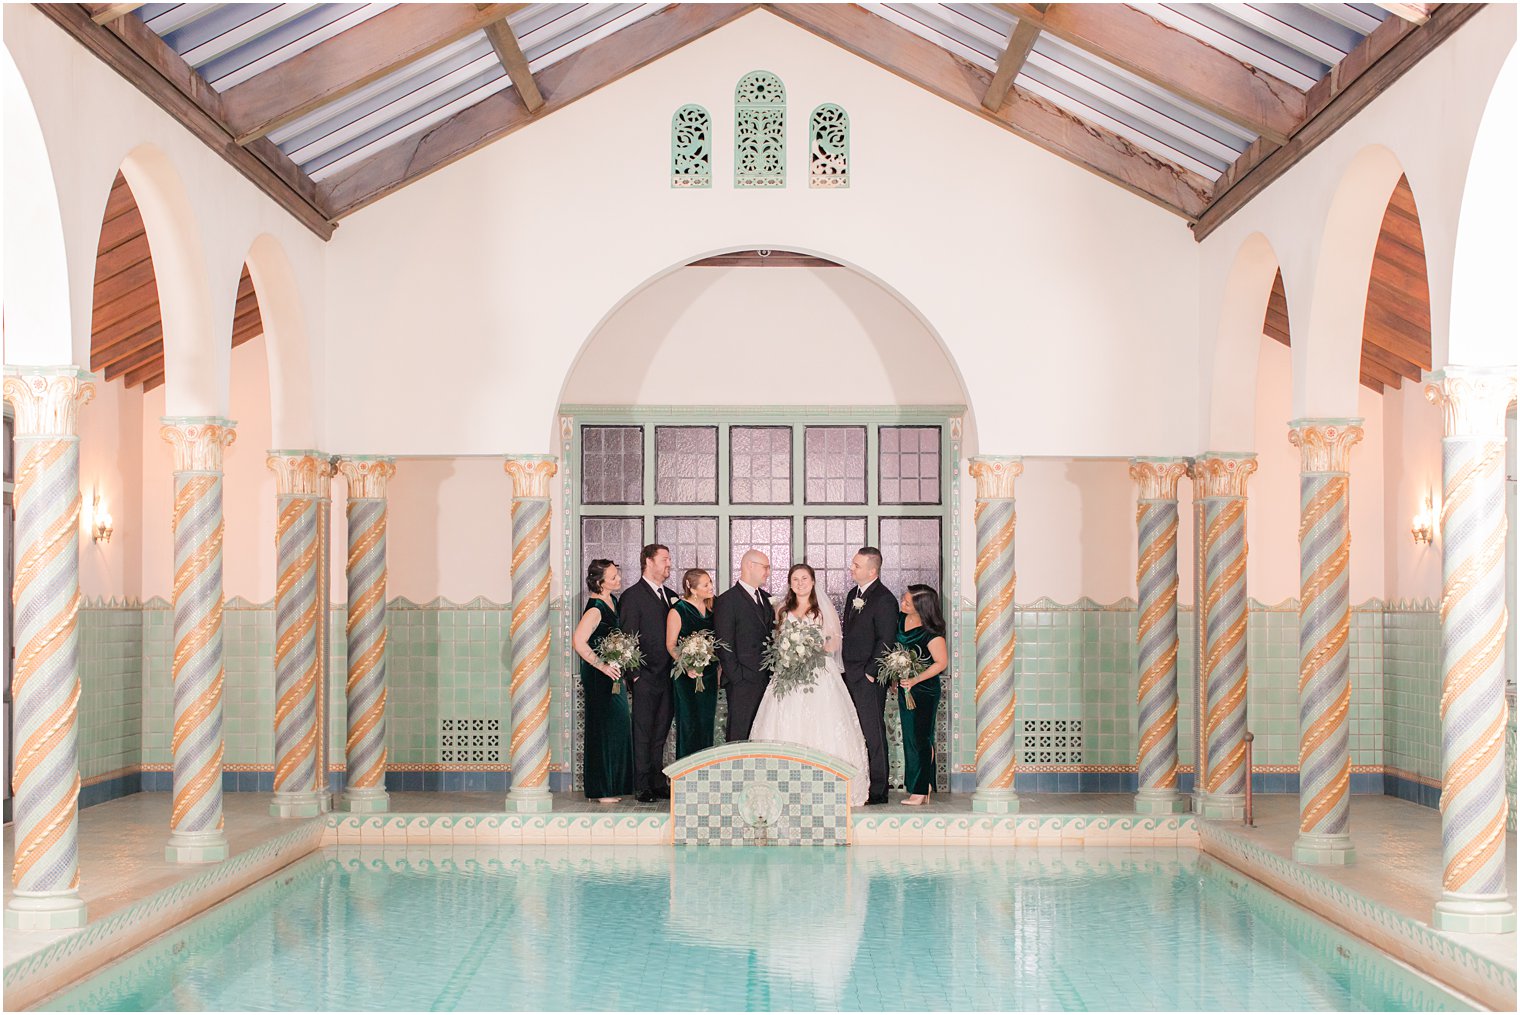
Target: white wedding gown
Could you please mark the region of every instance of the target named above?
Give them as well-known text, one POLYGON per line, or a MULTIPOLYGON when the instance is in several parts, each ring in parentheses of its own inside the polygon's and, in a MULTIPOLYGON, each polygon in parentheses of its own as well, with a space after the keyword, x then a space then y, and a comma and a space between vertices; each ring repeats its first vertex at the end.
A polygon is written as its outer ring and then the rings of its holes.
POLYGON ((856 769, 857 776, 850 781, 848 795, 851 806, 864 806, 869 794, 869 765, 866 747, 857 713, 842 676, 843 669, 839 659, 839 624, 831 605, 820 604, 825 615, 822 624, 826 640, 837 646, 819 667, 815 683, 810 687, 797 688, 778 698, 773 685, 766 688, 749 736, 752 741, 776 741, 797 744, 834 755, 856 769))

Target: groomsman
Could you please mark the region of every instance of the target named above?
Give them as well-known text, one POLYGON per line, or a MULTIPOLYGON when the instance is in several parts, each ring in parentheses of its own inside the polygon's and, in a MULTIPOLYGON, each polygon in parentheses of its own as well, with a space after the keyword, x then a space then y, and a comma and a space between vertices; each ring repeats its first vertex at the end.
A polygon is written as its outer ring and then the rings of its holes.
POLYGON ((764 586, 771 569, 768 557, 759 550, 751 549, 741 558, 739 582, 716 599, 713 607, 715 635, 720 640, 719 655, 728 708, 725 742, 749 740, 753 723, 770 678, 761 661, 764 644, 775 623, 775 609, 764 586))
POLYGON ((631 696, 634 767, 634 787, 637 802, 650 803, 670 797, 668 778, 663 773, 663 757, 674 714, 674 701, 670 678, 671 660, 666 647, 667 614, 677 598, 664 584, 671 572, 670 550, 660 543, 643 546, 640 557, 642 575, 639 581, 623 591, 619 605, 619 628, 638 637, 644 665, 626 676, 631 696))
POLYGON ((888 798, 888 769, 884 713, 887 692, 884 682, 878 676, 879 660, 895 645, 898 626, 898 599, 878 580, 883 558, 878 548, 868 546, 860 549, 851 562, 851 574, 857 584, 847 595, 842 619, 844 679, 855 707, 867 747, 870 781, 868 804, 885 804, 888 798))

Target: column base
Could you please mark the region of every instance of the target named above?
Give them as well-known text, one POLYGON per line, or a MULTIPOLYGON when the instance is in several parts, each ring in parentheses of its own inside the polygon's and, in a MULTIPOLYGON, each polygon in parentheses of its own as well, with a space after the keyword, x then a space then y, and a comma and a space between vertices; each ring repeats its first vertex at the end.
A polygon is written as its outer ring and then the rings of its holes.
POLYGON ((220 831, 211 832, 173 832, 165 850, 166 859, 175 863, 211 863, 220 862, 228 858, 230 850, 224 833, 220 831))
POLYGON ((389 794, 383 789, 373 788, 346 790, 340 805, 342 810, 352 813, 387 813, 389 809, 389 794))
POLYGON ((324 787, 316 791, 316 796, 321 813, 328 813, 334 811, 334 795, 329 788, 324 787))
POLYGON ((1182 797, 1173 789, 1140 789, 1135 799, 1135 812, 1141 814, 1170 814, 1185 813, 1188 809, 1188 801, 1182 797))
POLYGON ((972 795, 972 812, 992 814, 1019 814, 1020 802, 1016 792, 1011 790, 978 790, 972 795))
POLYGON ((1313 865, 1344 865, 1352 863, 1355 859, 1355 850, 1349 835, 1343 834, 1301 833, 1293 846, 1293 858, 1297 863, 1313 865))
POLYGON ((15 891, 4 912, 4 929, 18 931, 45 931, 75 929, 87 924, 87 907, 75 888, 37 892, 15 891))
POLYGON ((524 813, 546 813, 552 811, 552 797, 547 788, 542 786, 536 787, 510 790, 504 806, 507 812, 524 813))
POLYGON ((1243 821, 1245 811, 1244 794, 1209 794, 1205 793, 1202 798, 1202 805, 1199 812, 1201 817, 1208 820, 1235 821, 1243 821))
POLYGON ((319 797, 314 792, 286 792, 276 791, 269 810, 271 816, 282 818, 309 818, 318 816, 323 812, 319 797))
POLYGON ((1516 910, 1505 896, 1473 895, 1445 892, 1435 907, 1432 924, 1435 929, 1446 932, 1478 934, 1507 934, 1516 932, 1516 910))

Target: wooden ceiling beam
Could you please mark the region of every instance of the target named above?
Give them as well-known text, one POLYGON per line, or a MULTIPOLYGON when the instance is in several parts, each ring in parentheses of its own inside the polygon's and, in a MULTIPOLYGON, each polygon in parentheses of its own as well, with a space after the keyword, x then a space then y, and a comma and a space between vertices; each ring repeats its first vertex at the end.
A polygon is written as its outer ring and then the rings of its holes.
POLYGON ((537 112, 545 102, 529 68, 529 64, 514 33, 504 18, 485 26, 485 32, 502 66, 509 76, 526 111, 531 114, 537 112))
POLYGON ((228 128, 221 96, 190 66, 137 17, 121 17, 106 27, 97 25, 79 3, 37 4, 38 9, 164 110, 301 223, 324 240, 330 238, 334 225, 319 201, 316 185, 273 144, 265 142, 246 147, 235 144, 228 128))
POLYGON ((805 29, 962 108, 1004 128, 1155 203, 1192 220, 1205 208, 1212 185, 1206 178, 1149 153, 1111 131, 1086 122, 1032 94, 1013 86, 998 112, 989 111, 981 104, 991 85, 991 75, 982 68, 854 4, 766 4, 768 10, 805 29))
POLYGON ((1390 368, 1371 360, 1364 356, 1361 361, 1359 370, 1363 378, 1371 378, 1384 387, 1398 389, 1401 385, 1402 375, 1390 368))
MULTIPOLYGON (((1014 26, 987 91, 983 97, 982 104, 986 109, 994 112, 998 111, 1027 59, 1040 32, 1039 24, 1030 19, 1020 18, 1014 26)), ((1050 4, 1032 4, 1031 7, 1043 12, 1050 4)))
POLYGON ((144 394, 163 384, 165 379, 163 372, 156 375, 143 381, 143 390, 144 394))
POLYGON ((151 378, 163 376, 165 368, 165 362, 162 354, 126 372, 124 383, 129 388, 142 384, 151 378))
POLYGON ((1129 5, 1065 3, 1046 5, 1049 9, 1041 13, 1039 4, 997 4, 1001 10, 1019 17, 1020 23, 1033 22, 1040 30, 1281 145, 1306 119, 1307 93, 1129 5))
POLYGON ((1278 145, 1265 138, 1259 139, 1218 179, 1208 207, 1193 226, 1195 239, 1202 240, 1326 139, 1476 14, 1485 5, 1444 3, 1435 7, 1427 24, 1415 25, 1398 18, 1389 18, 1307 92, 1307 118, 1286 144, 1278 145))
POLYGON ((583 97, 751 11, 754 5, 675 4, 597 41, 538 73, 536 80, 546 101, 537 114, 528 114, 518 99, 499 92, 432 127, 385 149, 322 183, 323 200, 341 218, 474 152, 485 145, 583 97))
POLYGON ((112 4, 91 3, 82 5, 89 11, 92 21, 98 25, 106 25, 124 16, 132 13, 144 5, 140 3, 112 4))
POLYGON ((1431 9, 1437 4, 1411 3, 1376 3, 1377 6, 1406 21, 1419 25, 1429 22, 1431 9))
POLYGON ((1370 389, 1378 394, 1383 394, 1384 390, 1383 385, 1373 378, 1370 378, 1367 374, 1362 373, 1359 378, 1360 384, 1370 389))
POLYGON ((478 5, 466 4, 400 4, 328 39, 226 90, 222 95, 227 115, 227 122, 237 144, 246 145, 324 105, 340 99, 430 53, 484 29, 524 5, 503 4, 478 5))
POLYGON ((1376 343, 1369 334, 1363 337, 1362 356, 1364 361, 1370 359, 1413 380, 1420 380, 1422 372, 1418 364, 1413 363, 1376 343))

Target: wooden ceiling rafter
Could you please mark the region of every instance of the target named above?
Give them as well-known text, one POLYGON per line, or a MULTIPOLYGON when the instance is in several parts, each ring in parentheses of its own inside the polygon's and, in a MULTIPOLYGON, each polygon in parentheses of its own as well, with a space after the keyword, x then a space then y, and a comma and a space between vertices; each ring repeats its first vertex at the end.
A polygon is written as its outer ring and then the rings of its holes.
MULTIPOLYGON (((528 61, 515 34, 506 19, 502 19, 485 26, 485 33, 500 63, 512 82, 522 104, 528 113, 535 113, 543 106, 544 100, 530 69, 528 61)), ((478 9, 489 5, 477 4, 478 9)))
MULTIPOLYGON (((1021 71, 1040 33, 1040 26, 1033 19, 1019 18, 1012 27, 1008 41, 999 59, 996 71, 982 100, 982 105, 992 112, 999 110, 1014 82, 1021 71)), ((1032 4, 1028 5, 1041 13, 1051 4, 1032 4)))

